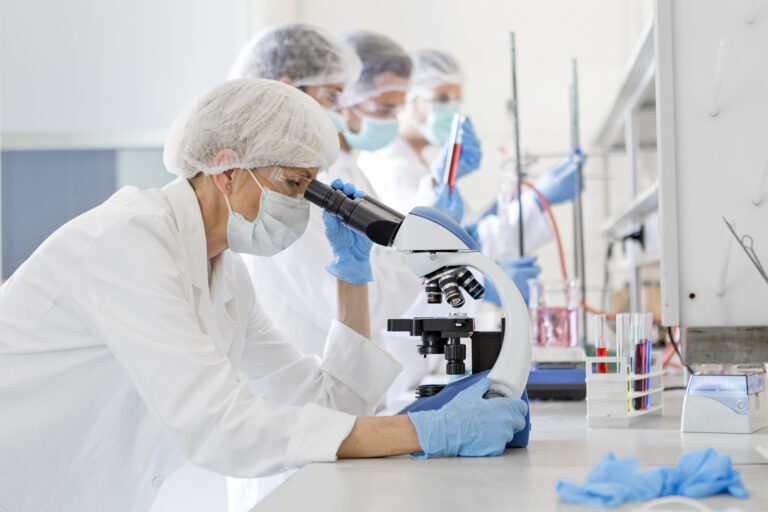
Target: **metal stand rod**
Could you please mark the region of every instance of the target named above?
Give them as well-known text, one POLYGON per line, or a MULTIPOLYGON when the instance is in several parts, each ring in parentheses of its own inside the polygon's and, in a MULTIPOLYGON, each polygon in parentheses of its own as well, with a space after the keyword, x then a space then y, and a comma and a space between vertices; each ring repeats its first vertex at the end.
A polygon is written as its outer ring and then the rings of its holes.
POLYGON ((515 36, 514 32, 510 32, 511 75, 511 112, 513 121, 515 156, 515 166, 517 177, 518 209, 519 252, 521 258, 525 255, 524 244, 523 217, 522 196, 522 173, 520 143, 519 130, 519 122, 517 100, 516 67, 516 59, 515 36))
MULTIPOLYGON (((584 235, 582 198, 583 180, 583 159, 579 158, 577 165, 577 188, 574 203, 573 213, 574 235, 574 271, 576 278, 580 280, 582 300, 586 301, 585 263, 584 250, 584 235)), ((572 61, 572 81, 570 89, 571 137, 571 146, 574 153, 580 152, 579 127, 577 62, 575 57, 572 61)), ((581 337, 581 344, 585 346, 586 336, 586 310, 582 308, 581 337)))

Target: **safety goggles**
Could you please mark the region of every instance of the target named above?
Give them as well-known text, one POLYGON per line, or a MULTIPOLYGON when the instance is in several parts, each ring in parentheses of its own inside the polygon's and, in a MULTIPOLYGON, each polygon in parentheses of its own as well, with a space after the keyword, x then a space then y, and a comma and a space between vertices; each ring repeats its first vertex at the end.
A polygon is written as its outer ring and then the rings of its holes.
POLYGON ((302 198, 305 190, 311 179, 294 171, 284 169, 278 166, 252 169, 269 182, 270 188, 286 196, 294 198, 302 198))
POLYGON ((368 100, 358 104, 355 110, 358 110, 364 114, 371 115, 375 117, 388 118, 395 118, 402 111, 402 105, 395 105, 381 104, 372 99, 373 100, 368 100))
POLYGON ((335 87, 319 86, 314 92, 314 96, 319 100, 328 104, 329 108, 336 109, 340 108, 342 98, 343 90, 339 88, 335 87))
POLYGON ((417 97, 429 103, 444 104, 452 104, 450 103, 460 104, 462 99, 460 95, 456 94, 446 91, 441 91, 439 92, 431 92, 417 95, 417 97))
POLYGON ((361 93, 357 93, 345 90, 345 94, 342 98, 342 106, 349 107, 353 107, 360 110, 364 114, 376 117, 396 117, 402 109, 402 105, 394 105, 381 102, 379 97, 388 92, 396 91, 407 92, 408 88, 404 85, 386 85, 361 93))

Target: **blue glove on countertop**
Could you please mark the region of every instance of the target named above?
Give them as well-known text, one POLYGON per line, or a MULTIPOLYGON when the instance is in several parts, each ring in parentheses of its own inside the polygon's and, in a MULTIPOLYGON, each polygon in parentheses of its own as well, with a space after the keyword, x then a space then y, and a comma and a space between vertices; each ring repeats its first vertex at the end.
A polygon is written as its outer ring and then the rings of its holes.
MULTIPOLYGON (((466 117, 460 127, 460 135, 461 149, 457 166, 455 179, 457 180, 479 169, 482 156, 482 152, 480 147, 480 143, 475 134, 471 121, 466 117)), ((440 184, 444 183, 444 174, 446 170, 447 162, 450 159, 453 149, 450 139, 442 148, 437 158, 431 163, 430 167, 434 178, 440 184)))
POLYGON ((680 495, 690 498, 701 498, 722 493, 729 493, 736 498, 747 498, 748 494, 741 481, 738 471, 734 470, 730 456, 718 453, 711 448, 683 454, 679 457, 675 467, 652 467, 642 473, 639 469, 637 459, 633 457, 617 460, 610 452, 592 470, 583 484, 563 480, 557 481, 556 490, 561 501, 605 508, 618 506, 626 502, 643 501, 670 495, 680 495))
MULTIPOLYGON (((579 158, 583 162, 587 159, 578 152, 573 155, 569 155, 554 167, 550 169, 543 174, 535 181, 534 185, 546 198, 549 203, 553 205, 574 199, 577 193, 578 163, 579 158)), ((543 207, 540 202, 536 199, 540 207, 543 207)))
MULTIPOLYGON (((369 239, 344 226, 340 219, 323 211, 323 221, 325 225, 325 234, 330 243, 334 257, 326 267, 327 271, 338 279, 351 284, 363 284, 373 281, 372 271, 370 261, 370 252, 373 244, 369 239)), ((353 184, 344 184, 339 178, 330 183, 333 188, 342 190, 349 197, 364 197, 364 192, 356 190, 353 184)))
MULTIPOLYGON (((527 305, 529 293, 528 279, 536 279, 541 272, 541 268, 535 264, 537 256, 531 256, 500 263, 498 264, 507 274, 512 279, 527 305)), ((500 307, 501 303, 500 298, 493 285, 486 279, 485 284, 486 291, 483 299, 500 307)))
POLYGON ((458 223, 460 223, 464 213, 463 204, 463 200, 457 187, 454 187, 453 194, 449 193, 449 186, 441 183, 435 189, 436 199, 432 207, 448 215, 458 223))
POLYGON ((486 399, 483 397, 490 387, 490 381, 486 376, 474 384, 460 392, 440 409, 407 413, 417 432, 418 438, 424 457, 435 455, 484 456, 500 455, 516 433, 524 428, 526 423, 527 405, 522 399, 516 398, 499 397, 486 399))

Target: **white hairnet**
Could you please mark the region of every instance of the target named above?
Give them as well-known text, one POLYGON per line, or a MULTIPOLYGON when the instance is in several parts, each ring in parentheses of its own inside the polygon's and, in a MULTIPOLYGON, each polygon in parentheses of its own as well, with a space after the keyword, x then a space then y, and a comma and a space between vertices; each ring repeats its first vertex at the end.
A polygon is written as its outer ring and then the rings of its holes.
POLYGON ((240 51, 229 73, 228 79, 250 77, 278 80, 283 77, 288 77, 294 87, 322 85, 351 82, 357 79, 362 67, 360 60, 350 48, 339 43, 333 35, 318 27, 303 23, 288 23, 269 28, 255 35, 240 51))
POLYGON ((409 96, 417 94, 426 90, 445 85, 461 85, 463 78, 458 64, 453 57, 443 52, 436 50, 421 50, 412 53, 411 58, 413 65, 413 71, 411 75, 409 96))
POLYGON ((253 168, 271 166, 281 166, 307 168, 330 166, 337 157, 339 145, 336 129, 322 107, 308 95, 291 86, 272 80, 246 78, 224 82, 185 106, 172 123, 164 149, 163 160, 168 171, 188 179, 200 172, 215 174, 234 168, 253 168), (227 148, 234 150, 236 156, 215 166, 217 153, 227 148))
POLYGON ((406 80, 410 78, 412 66, 410 56, 395 42, 386 36, 368 31, 362 30, 343 32, 339 37, 340 42, 352 49, 362 62, 362 72, 357 80, 346 85, 343 97, 344 104, 348 106, 356 105, 367 99, 375 97, 384 92, 394 90, 408 90, 405 87, 401 88, 394 86, 378 88, 375 83, 375 77, 388 72, 406 80))

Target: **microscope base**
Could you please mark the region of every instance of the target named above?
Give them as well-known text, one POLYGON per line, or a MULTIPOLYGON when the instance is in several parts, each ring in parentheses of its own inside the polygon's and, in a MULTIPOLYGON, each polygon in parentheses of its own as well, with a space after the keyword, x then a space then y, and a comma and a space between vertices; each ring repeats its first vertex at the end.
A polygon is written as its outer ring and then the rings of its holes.
POLYGON ((531 399, 550 400, 584 400, 586 396, 586 373, 583 365, 573 365, 557 367, 541 367, 532 363, 526 388, 531 399))

